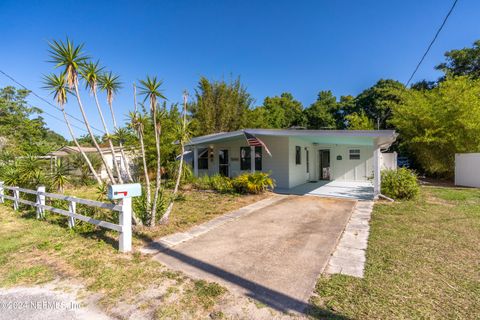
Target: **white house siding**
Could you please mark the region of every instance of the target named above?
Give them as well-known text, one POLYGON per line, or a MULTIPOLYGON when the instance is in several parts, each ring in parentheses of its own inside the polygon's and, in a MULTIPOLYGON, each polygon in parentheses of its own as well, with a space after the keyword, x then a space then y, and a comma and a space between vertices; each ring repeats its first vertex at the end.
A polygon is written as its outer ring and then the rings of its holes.
POLYGON ((288 179, 289 177, 288 187, 291 188, 307 182, 310 180, 310 176, 306 171, 306 152, 305 148, 308 148, 310 151, 310 171, 317 163, 315 157, 315 153, 316 153, 313 149, 313 144, 304 140, 296 138, 288 138, 288 146, 289 154, 288 156, 289 162, 288 179), (301 149, 301 163, 296 165, 296 148, 298 145, 301 149))
POLYGON ((480 153, 465 153, 463 154, 455 154, 455 185, 462 186, 475 187, 480 188, 480 153))
MULTIPOLYGON (((288 138, 284 137, 258 136, 267 146, 273 156, 271 158, 266 151, 262 149, 262 172, 271 172, 277 186, 283 188, 288 187, 288 138)), ((209 156, 208 166, 208 170, 199 170, 199 175, 213 175, 219 172, 219 163, 218 151, 224 149, 229 150, 229 176, 234 177, 246 172, 250 172, 250 170, 240 170, 240 147, 249 147, 246 141, 243 137, 238 139, 222 142, 209 144, 210 149, 213 157, 209 156)))
POLYGON ((331 162, 333 175, 331 179, 345 181, 365 181, 373 177, 373 147, 368 146, 348 145, 336 145, 331 150, 331 162), (349 153, 351 149, 360 149, 360 160, 350 160, 349 153), (343 160, 337 160, 337 156, 341 156, 343 160))

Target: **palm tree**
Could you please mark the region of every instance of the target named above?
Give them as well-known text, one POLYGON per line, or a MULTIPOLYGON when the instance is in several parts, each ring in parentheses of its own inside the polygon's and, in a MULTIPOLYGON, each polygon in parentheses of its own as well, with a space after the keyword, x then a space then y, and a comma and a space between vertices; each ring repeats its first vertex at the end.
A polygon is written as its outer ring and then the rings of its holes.
POLYGON ((184 157, 185 149, 185 144, 189 139, 187 128, 187 118, 186 120, 188 94, 185 90, 183 97, 184 101, 183 110, 182 123, 180 129, 179 135, 180 151, 180 158, 178 170, 176 180, 175 186, 172 194, 170 202, 165 212, 160 221, 160 223, 168 223, 169 217, 173 207, 176 195, 177 195, 181 179, 183 166, 184 157))
POLYGON ((66 113, 64 106, 67 101, 67 95, 70 91, 67 86, 66 78, 64 72, 58 76, 56 74, 52 74, 44 77, 45 88, 49 90, 54 96, 62 112, 68 129, 74 143, 78 149, 82 156, 84 160, 87 164, 90 171, 97 181, 98 184, 103 184, 102 180, 101 180, 93 166, 89 158, 83 150, 78 142, 76 138, 73 130, 66 113))
POLYGON ((140 94, 145 96, 144 102, 149 98, 150 105, 150 109, 153 121, 157 155, 156 187, 155 187, 153 203, 152 208, 151 219, 151 226, 155 226, 156 214, 158 198, 159 193, 161 186, 161 155, 160 146, 161 124, 159 121, 157 124, 157 98, 166 99, 164 95, 161 93, 160 86, 164 83, 160 80, 157 80, 157 77, 151 77, 147 76, 145 80, 140 80, 141 87, 140 88, 140 94))
POLYGON ((98 100, 97 89, 99 81, 99 76, 103 68, 99 66, 98 60, 96 63, 90 61, 81 66, 80 70, 80 74, 85 81, 86 89, 89 89, 91 94, 93 94, 98 112, 103 126, 112 156, 114 167, 116 171, 118 178, 119 183, 123 184, 122 174, 117 162, 114 148, 111 137, 108 130, 103 114, 102 109, 100 105, 98 100))
POLYGON ((147 207, 149 211, 151 208, 151 191, 150 182, 148 174, 148 169, 146 161, 146 156, 144 142, 144 129, 149 120, 141 114, 137 112, 130 112, 129 115, 131 128, 137 132, 141 148, 142 157, 144 173, 146 189, 146 195, 147 207))
POLYGON ((53 173, 50 175, 51 183, 52 187, 56 188, 57 192, 63 193, 65 185, 69 182, 69 174, 70 170, 68 166, 65 165, 58 160, 55 165, 55 169, 53 173))
POLYGON ((83 44, 76 46, 67 38, 66 43, 54 41, 49 44, 50 48, 51 62, 55 63, 55 68, 63 67, 69 89, 74 89, 77 100, 86 128, 91 139, 101 158, 106 170, 111 183, 115 183, 115 180, 109 165, 104 156, 91 128, 80 97, 78 75, 79 68, 87 62, 88 57, 82 53, 83 44))
MULTIPOLYGON (((99 78, 100 89, 106 92, 107 100, 110 110, 115 130, 118 130, 118 128, 114 112, 113 105, 113 99, 115 95, 121 87, 121 83, 118 75, 113 75, 112 72, 108 72, 101 75, 99 78)), ((121 155, 125 164, 125 169, 129 180, 133 181, 132 175, 131 175, 129 166, 127 164, 127 159, 125 153, 123 149, 123 145, 124 144, 120 143, 120 149, 121 155)))

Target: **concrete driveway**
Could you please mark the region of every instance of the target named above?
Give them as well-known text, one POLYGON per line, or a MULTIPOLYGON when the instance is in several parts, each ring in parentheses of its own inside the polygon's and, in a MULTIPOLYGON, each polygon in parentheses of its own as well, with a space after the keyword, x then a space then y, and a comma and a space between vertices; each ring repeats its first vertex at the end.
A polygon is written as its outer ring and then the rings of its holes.
POLYGON ((350 216, 356 202, 351 200, 333 199, 308 196, 278 196, 279 200, 218 226, 194 238, 163 250, 155 256, 160 262, 174 269, 182 271, 193 277, 217 282, 283 312, 303 312, 308 306, 308 302, 319 274, 323 271, 350 216))

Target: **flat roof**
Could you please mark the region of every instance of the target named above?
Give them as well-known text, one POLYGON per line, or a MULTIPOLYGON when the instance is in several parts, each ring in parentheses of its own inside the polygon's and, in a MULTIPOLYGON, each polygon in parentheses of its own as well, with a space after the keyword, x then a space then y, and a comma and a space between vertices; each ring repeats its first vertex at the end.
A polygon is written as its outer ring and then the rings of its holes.
MULTIPOLYGON (((243 136, 245 131, 254 135, 263 136, 295 137, 302 138, 306 138, 314 143, 317 137, 317 139, 327 138, 345 138, 350 141, 354 141, 350 138, 359 138, 373 142, 374 140, 380 146, 385 148, 391 145, 395 141, 398 134, 393 130, 321 130, 287 129, 244 129, 235 131, 216 133, 193 138, 185 145, 191 146, 231 140, 238 137, 243 136)), ((331 141, 331 139, 326 140, 331 141)))

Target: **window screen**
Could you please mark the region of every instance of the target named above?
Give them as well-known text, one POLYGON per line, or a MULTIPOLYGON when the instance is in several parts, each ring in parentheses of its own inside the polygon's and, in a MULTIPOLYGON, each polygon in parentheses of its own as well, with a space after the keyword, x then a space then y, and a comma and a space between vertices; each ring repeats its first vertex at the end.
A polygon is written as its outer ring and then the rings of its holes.
MULTIPOLYGON (((240 164, 241 170, 251 170, 251 166, 250 147, 241 147, 240 150, 240 164)), ((255 147, 255 170, 260 171, 262 170, 262 147, 255 147)))
POLYGON ((359 160, 360 158, 360 150, 358 149, 350 149, 349 152, 349 159, 352 160, 359 160))

